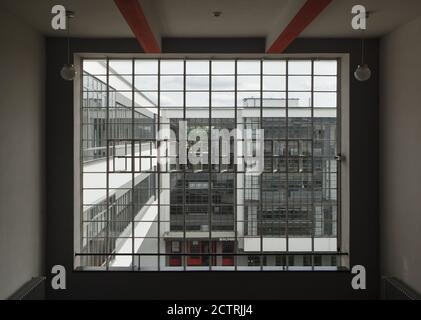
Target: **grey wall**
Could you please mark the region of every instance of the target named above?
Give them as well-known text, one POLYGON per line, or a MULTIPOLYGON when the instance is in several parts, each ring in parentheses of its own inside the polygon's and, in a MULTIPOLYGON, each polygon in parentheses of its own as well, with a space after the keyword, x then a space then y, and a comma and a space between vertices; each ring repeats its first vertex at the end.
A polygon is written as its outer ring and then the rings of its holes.
POLYGON ((1 147, 0 168, 0 299, 7 298, 32 277, 45 274, 44 269, 44 203, 43 199, 44 161, 44 137, 43 133, 44 123, 44 60, 45 56, 44 39, 28 26, 21 22, 17 18, 0 8, 0 68, 1 72, 0 83, 0 143, 1 147))
MULTIPOLYGON (((374 299, 379 297, 379 287, 378 178, 378 74, 378 40, 367 41, 367 61, 373 69, 373 77, 366 83, 359 83, 349 74, 350 92, 350 171, 350 265, 365 265, 367 272, 367 290, 353 290, 351 286, 352 275, 349 271, 331 272, 125 272, 87 272, 73 271, 73 209, 74 201, 73 172, 74 166, 73 125, 73 85, 60 79, 59 70, 66 58, 66 39, 48 38, 47 43, 47 208, 47 269, 57 264, 65 265, 67 272, 67 290, 52 290, 47 281, 47 297, 53 299, 115 298, 120 299, 309 299, 374 299)), ((162 46, 165 52, 206 53, 265 53, 265 40, 245 39, 164 39, 162 46)), ((360 61, 361 42, 357 40, 337 39, 298 39, 288 49, 288 53, 350 53, 350 70, 354 70, 360 61)), ((72 47, 75 52, 110 53, 142 53, 135 39, 73 39, 72 47)))
POLYGON ((420 293, 421 291, 421 161, 421 18, 421 17, 395 31, 381 40, 381 67, 382 71, 381 82, 380 125, 380 179, 381 253, 382 275, 395 276, 420 293))

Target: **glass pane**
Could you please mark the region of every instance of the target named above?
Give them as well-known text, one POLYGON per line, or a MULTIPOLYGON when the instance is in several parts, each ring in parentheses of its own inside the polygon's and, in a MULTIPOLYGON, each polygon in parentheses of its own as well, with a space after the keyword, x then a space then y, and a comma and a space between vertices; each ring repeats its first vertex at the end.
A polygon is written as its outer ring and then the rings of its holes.
POLYGON ((288 63, 288 73, 291 75, 311 75, 311 61, 302 60, 301 62, 300 60, 292 61, 290 60, 288 63))
POLYGON ((264 76, 263 79, 263 90, 272 91, 285 91, 286 89, 286 77, 282 76, 264 76))
POLYGON ((237 105, 240 107, 260 107, 261 101, 261 96, 259 91, 255 91, 257 92, 238 92, 237 95, 237 105))
POLYGON ((136 76, 135 79, 135 88, 138 90, 158 90, 158 76, 136 76))
POLYGON ((231 91, 235 90, 235 76, 212 76, 212 90, 219 91, 231 91))
POLYGON ((129 75, 133 74, 133 61, 131 60, 110 60, 109 62, 110 74, 129 75))
POLYGON ((186 76, 186 90, 193 90, 191 91, 200 90, 209 90, 209 76, 186 76))
POLYGON ((288 106, 291 107, 311 107, 311 92, 291 92, 289 93, 288 102, 288 106))
POLYGON ((270 107, 285 107, 286 105, 286 93, 284 92, 264 92, 263 95, 263 106, 270 107))
POLYGON ((189 107, 198 107, 209 106, 209 93, 205 92, 186 92, 186 106, 189 107))
POLYGON ((314 79, 314 90, 317 91, 336 91, 337 89, 337 79, 336 77, 324 76, 315 76, 314 79))
POLYGON ((297 91, 310 91, 311 89, 311 77, 309 76, 289 76, 288 79, 288 90, 297 91))
POLYGON ((184 83, 184 79, 183 76, 162 76, 160 77, 161 81, 161 89, 162 91, 171 90, 183 90, 184 83))
POLYGON ((183 93, 181 92, 161 92, 160 96, 161 106, 165 107, 176 106, 183 106, 183 93))
POLYGON ((261 68, 261 62, 258 60, 249 60, 251 61, 245 60, 239 60, 237 63, 237 70, 238 74, 253 74, 257 75, 260 74, 261 68))
POLYGON ((338 63, 336 60, 331 60, 327 61, 321 60, 323 61, 315 61, 314 64, 314 74, 317 75, 337 75, 337 71, 338 63))
POLYGON ((285 75, 286 73, 286 62, 284 61, 269 61, 267 60, 263 62, 263 74, 268 75, 285 75))
POLYGON ((154 74, 158 74, 158 60, 135 60, 135 74, 150 74, 148 75, 154 74))
POLYGON ((181 60, 163 60, 162 59, 160 69, 161 67, 161 74, 178 74, 182 75, 184 70, 184 62, 181 60))
POLYGON ((336 93, 314 93, 314 106, 317 107, 324 107, 335 108, 337 104, 337 97, 336 93))
POLYGON ((230 107, 234 107, 235 103, 235 93, 231 92, 212 92, 212 106, 230 107))
POLYGON ((120 75, 116 76, 116 75, 111 76, 110 74, 109 79, 109 84, 112 89, 119 91, 131 91, 132 89, 132 76, 128 75, 120 75))
POLYGON ((107 73, 106 64, 106 60, 84 60, 83 63, 83 71, 88 73, 92 75, 106 75, 107 73))
POLYGON ((205 74, 203 75, 209 74, 209 61, 187 61, 186 64, 186 74, 205 74))
POLYGON ((260 90, 260 76, 238 76, 237 79, 237 86, 238 90, 242 91, 246 91, 260 90))
POLYGON ((212 74, 219 75, 231 75, 235 74, 235 61, 212 61, 212 74))

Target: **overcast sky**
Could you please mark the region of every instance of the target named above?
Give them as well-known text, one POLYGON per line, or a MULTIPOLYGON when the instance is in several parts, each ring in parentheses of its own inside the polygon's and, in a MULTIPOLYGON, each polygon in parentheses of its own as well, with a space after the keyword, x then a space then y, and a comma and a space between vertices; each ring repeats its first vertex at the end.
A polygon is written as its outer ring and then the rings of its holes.
MULTIPOLYGON (((235 107, 235 60, 219 61, 211 61, 212 74, 211 81, 209 77, 210 65, 208 60, 187 60, 186 65, 186 107, 209 106, 209 89, 212 85, 212 107, 218 107, 222 106, 235 107)), ((243 98, 260 98, 260 87, 262 82, 264 99, 285 99, 285 94, 287 82, 286 71, 286 61, 277 60, 263 62, 263 79, 260 75, 261 67, 260 60, 246 60, 237 62, 237 94, 238 105, 243 105, 243 98)), ((183 60, 161 60, 160 68, 161 74, 161 107, 183 106, 184 64, 183 60)), ((314 107, 336 107, 337 69, 337 61, 314 61, 314 107)), ((288 62, 288 76, 289 99, 299 99, 299 107, 307 107, 311 105, 311 61, 301 60, 288 62)), ((136 104, 147 106, 151 104, 145 101, 144 96, 157 104, 157 93, 152 91, 158 91, 158 60, 135 60, 134 70, 135 74, 135 89, 140 92, 136 94, 136 104)), ((110 60, 109 85, 118 91, 129 99, 131 99, 133 60, 110 60)), ((106 65, 105 60, 85 60, 83 69, 106 83, 106 65)))

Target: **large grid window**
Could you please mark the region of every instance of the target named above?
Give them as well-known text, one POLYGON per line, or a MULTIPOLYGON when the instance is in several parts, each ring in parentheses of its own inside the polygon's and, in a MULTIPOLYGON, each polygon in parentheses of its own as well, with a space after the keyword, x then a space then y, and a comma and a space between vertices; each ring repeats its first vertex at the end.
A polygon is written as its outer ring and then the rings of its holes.
POLYGON ((340 167, 337 155, 340 151, 339 59, 83 59, 81 68, 80 149, 80 213, 76 216, 81 227, 75 233, 79 241, 75 249, 77 267, 84 270, 155 270, 159 271, 184 270, 292 270, 337 269, 342 266, 340 207, 340 167), (259 172, 250 173, 243 152, 262 155, 259 172), (252 141, 245 141, 248 134, 252 141))

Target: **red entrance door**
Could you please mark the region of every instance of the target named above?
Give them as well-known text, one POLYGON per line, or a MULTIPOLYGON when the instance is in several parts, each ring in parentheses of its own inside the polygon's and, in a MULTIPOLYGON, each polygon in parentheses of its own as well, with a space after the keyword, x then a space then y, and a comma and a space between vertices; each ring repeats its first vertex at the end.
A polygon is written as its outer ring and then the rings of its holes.
POLYGON ((225 266, 234 266, 234 256, 227 254, 231 254, 234 253, 234 242, 232 241, 224 241, 226 242, 222 242, 222 251, 224 254, 222 258, 222 265, 225 266))
MULTIPOLYGON (((187 256, 187 266, 209 266, 209 255, 207 255, 209 252, 209 241, 204 241, 194 240, 188 242, 188 254, 192 254, 187 256)), ((211 246, 212 249, 210 253, 215 254, 216 252, 216 241, 212 241, 211 246)), ((216 258, 213 254, 211 257, 212 265, 216 265, 216 258)))

